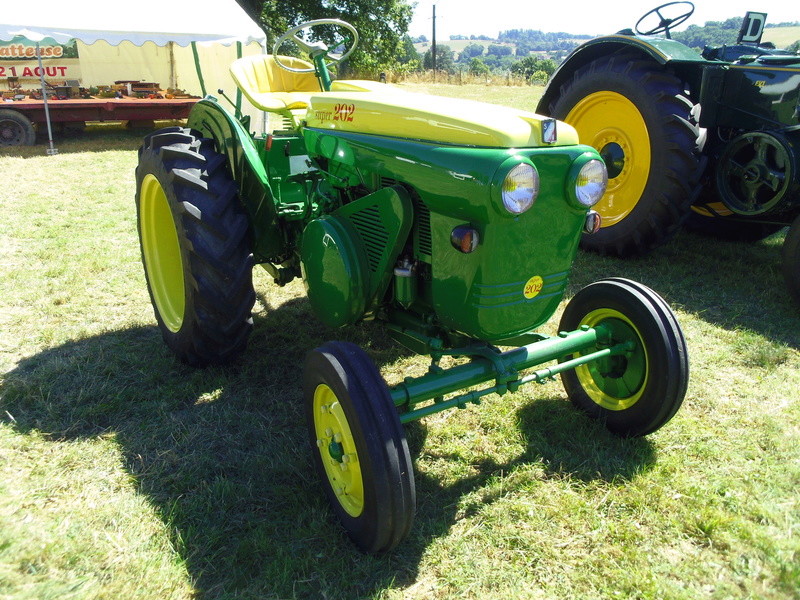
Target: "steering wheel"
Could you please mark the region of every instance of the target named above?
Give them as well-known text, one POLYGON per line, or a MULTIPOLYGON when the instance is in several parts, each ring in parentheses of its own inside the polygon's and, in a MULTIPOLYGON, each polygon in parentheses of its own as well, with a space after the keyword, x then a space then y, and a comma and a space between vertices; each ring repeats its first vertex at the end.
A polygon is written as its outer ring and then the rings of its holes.
POLYGON ((640 35, 653 35, 664 32, 667 38, 671 40, 670 29, 684 22, 693 14, 695 7, 693 3, 688 1, 677 1, 675 2, 668 2, 653 9, 644 14, 637 22, 635 28, 636 33, 640 35), (689 5, 690 8, 686 11, 673 18, 667 18, 661 13, 661 9, 672 6, 680 5, 682 4, 689 5), (656 14, 660 20, 659 24, 655 27, 644 31, 639 28, 640 24, 652 14, 656 14))
POLYGON ((354 26, 342 20, 336 19, 319 19, 302 23, 290 29, 280 36, 275 43, 273 50, 273 56, 278 66, 289 72, 298 73, 315 72, 314 68, 299 69, 291 67, 281 62, 278 50, 283 43, 290 40, 296 44, 304 51, 312 55, 323 52, 328 60, 327 65, 335 64, 349 57, 358 44, 358 33, 354 26), (341 55, 335 58, 327 56, 328 47, 323 42, 309 43, 296 35, 299 31, 315 27, 320 25, 334 25, 347 30, 352 33, 352 45, 341 55))

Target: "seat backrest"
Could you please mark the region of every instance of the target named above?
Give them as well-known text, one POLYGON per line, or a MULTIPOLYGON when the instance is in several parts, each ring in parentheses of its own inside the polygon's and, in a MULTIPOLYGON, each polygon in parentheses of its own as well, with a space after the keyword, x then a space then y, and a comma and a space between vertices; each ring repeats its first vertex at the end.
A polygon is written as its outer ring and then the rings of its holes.
MULTIPOLYGON (((313 71, 306 73, 293 73, 279 67, 272 55, 262 54, 244 57, 235 61, 230 68, 231 75, 245 95, 254 95, 273 92, 309 92, 320 91, 319 84, 313 71)), ((281 56, 281 62, 292 68, 313 69, 311 63, 298 58, 281 56)))

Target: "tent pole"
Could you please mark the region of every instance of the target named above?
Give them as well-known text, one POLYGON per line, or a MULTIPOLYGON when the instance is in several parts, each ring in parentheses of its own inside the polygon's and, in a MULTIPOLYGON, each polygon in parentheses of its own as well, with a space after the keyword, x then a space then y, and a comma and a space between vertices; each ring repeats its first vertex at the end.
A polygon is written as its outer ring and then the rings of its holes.
POLYGON ((195 40, 191 44, 195 65, 196 71, 199 81, 201 88, 202 96, 205 97, 206 95, 206 91, 205 84, 201 69, 199 56, 195 40))
MULTIPOLYGON (((237 85, 236 96, 236 112, 237 118, 241 116, 241 112, 242 94, 241 90, 237 85)), ((237 59, 242 58, 243 54, 243 49, 241 41, 236 42, 237 55, 237 59)))
POLYGON ((58 153, 58 150, 54 147, 52 134, 52 130, 48 105, 46 85, 44 77, 44 69, 43 67, 39 42, 36 42, 36 47, 40 76, 43 100, 49 140, 49 149, 47 149, 47 155, 54 155, 58 153))

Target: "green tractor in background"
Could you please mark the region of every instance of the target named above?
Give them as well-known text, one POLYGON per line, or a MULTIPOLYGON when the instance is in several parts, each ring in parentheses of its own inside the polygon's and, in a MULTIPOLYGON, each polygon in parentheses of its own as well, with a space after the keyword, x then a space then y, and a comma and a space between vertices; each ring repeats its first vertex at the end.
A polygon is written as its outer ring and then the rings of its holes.
POLYGON ((685 222, 691 229, 726 239, 756 241, 791 225, 783 250, 783 270, 791 295, 800 303, 800 56, 760 43, 767 14, 748 11, 735 45, 705 48, 701 54, 670 38, 670 29, 686 21, 695 9, 691 2, 670 2, 645 13, 633 29, 593 39, 577 48, 556 70, 536 110, 567 122, 577 129, 581 141, 597 149, 607 164, 609 179, 606 195, 595 208, 603 217, 599 233, 583 238, 582 247, 620 257, 643 254, 668 241, 685 222))
POLYGON ((313 460, 335 514, 355 543, 368 552, 387 552, 407 536, 415 511, 415 484, 403 423, 561 375, 568 397, 580 409, 620 436, 646 436, 670 420, 683 401, 688 381, 688 354, 680 326, 666 302, 651 289, 627 279, 605 279, 582 288, 565 307, 556 337, 535 332, 554 314, 563 296, 582 232, 596 230, 600 220, 591 208, 603 195, 608 175, 597 151, 579 143, 574 128, 551 118, 492 105, 409 93, 372 81, 331 81, 328 65, 347 56, 358 40, 354 27, 340 20, 319 20, 298 25, 277 39, 274 54, 239 59, 230 69, 241 90, 255 106, 270 114, 274 128, 251 135, 248 120, 231 114, 212 96, 197 103, 185 128, 165 128, 146 137, 138 155, 136 203, 143 264, 156 319, 166 344, 182 361, 197 366, 227 363, 243 351, 253 327, 253 266, 260 263, 280 286, 300 276, 314 314, 329 327, 346 327, 368 319, 381 321, 395 340, 412 351, 432 357, 428 373, 389 386, 365 351, 351 343, 329 342, 307 353, 302 382, 313 460), (310 57, 310 62, 277 54, 282 43, 292 40, 310 57), (345 53, 336 58, 314 34, 321 27, 345 53), (444 356, 460 357, 447 369, 439 364, 444 356))

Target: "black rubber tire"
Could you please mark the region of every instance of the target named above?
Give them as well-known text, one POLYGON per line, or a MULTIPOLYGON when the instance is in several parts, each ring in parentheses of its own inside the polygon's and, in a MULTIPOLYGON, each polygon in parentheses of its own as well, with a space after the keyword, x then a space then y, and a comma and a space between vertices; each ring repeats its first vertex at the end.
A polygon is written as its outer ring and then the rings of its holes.
POLYGON ((27 116, 15 110, 4 109, 0 109, 0 146, 13 146, 34 145, 36 134, 33 124, 27 116))
MULTIPOLYGON (((562 85, 549 106, 550 115, 569 122, 566 117, 581 100, 599 92, 613 92, 621 95, 632 103, 646 125, 651 156, 647 180, 640 196, 629 213, 617 222, 603 227, 597 233, 584 235, 580 244, 584 249, 621 257, 644 254, 665 243, 675 235, 688 215, 690 206, 699 188, 697 184, 702 170, 697 149, 698 129, 691 113, 693 104, 686 95, 681 81, 666 68, 637 54, 622 53, 598 58, 576 70, 572 78, 562 85)), ((624 131, 626 123, 621 119, 619 123, 605 123, 624 131)), ((603 215, 603 200, 594 208, 603 215)), ((582 143, 592 144, 592 140, 581 139, 582 143)))
POLYGON ((370 553, 386 553, 398 545, 407 535, 412 525, 416 505, 415 486, 412 465, 404 430, 386 384, 372 360, 356 345, 343 342, 330 342, 308 353, 305 363, 303 386, 306 411, 314 464, 331 505, 344 529, 359 548, 370 553), (322 414, 329 409, 315 408, 315 395, 320 387, 323 394, 327 392, 323 384, 335 395, 351 433, 349 444, 354 444, 363 487, 360 514, 350 515, 338 498, 322 460, 334 460, 327 449, 333 438, 318 444, 317 419, 324 423, 322 414))
POLYGON ((790 294, 799 307, 800 305, 800 215, 794 220, 789 229, 782 248, 782 270, 790 294))
MULTIPOLYGON (((569 397, 575 406, 593 418, 600 419, 611 432, 622 437, 638 437, 654 432, 670 420, 681 406, 687 390, 689 373, 688 351, 682 331, 674 314, 665 301, 655 292, 642 284, 622 278, 610 278, 595 282, 581 289, 568 304, 563 314, 559 327, 560 331, 573 331, 585 323, 595 326, 600 322, 618 319, 612 315, 599 316, 607 310, 615 311, 628 319, 635 329, 630 329, 639 339, 631 356, 598 363, 562 373, 562 382, 569 397), (591 396, 598 391, 587 390, 586 382, 599 387, 603 384, 589 368, 596 368, 598 373, 610 380, 621 380, 631 374, 632 365, 645 363, 644 375, 630 395, 618 397, 621 402, 633 398, 631 405, 620 404, 620 410, 608 408, 591 396), (591 324, 592 312, 601 320, 591 324)), ((624 339, 613 339, 598 344, 593 351, 625 341, 624 339)), ((571 359, 572 354, 561 361, 571 359)))
POLYGON ((239 200, 236 186, 228 171, 225 157, 214 150, 213 140, 201 138, 197 132, 179 127, 169 127, 146 136, 140 149, 136 177, 137 222, 148 289, 158 324, 165 342, 182 361, 193 366, 227 363, 244 350, 253 326, 251 313, 255 300, 252 278, 253 257, 248 218, 239 200), (179 328, 167 326, 157 304, 142 235, 142 183, 148 175, 153 175, 164 192, 177 234, 183 280, 185 309, 179 328))

